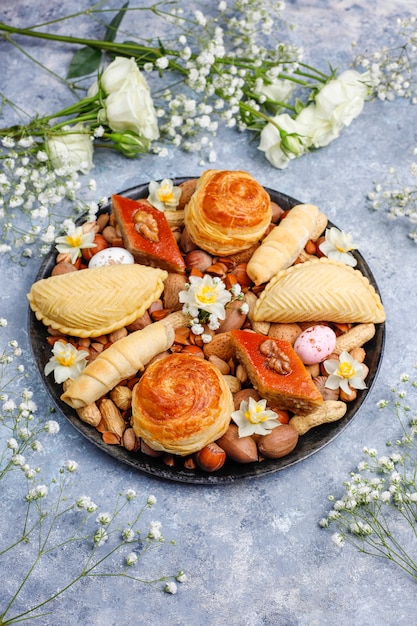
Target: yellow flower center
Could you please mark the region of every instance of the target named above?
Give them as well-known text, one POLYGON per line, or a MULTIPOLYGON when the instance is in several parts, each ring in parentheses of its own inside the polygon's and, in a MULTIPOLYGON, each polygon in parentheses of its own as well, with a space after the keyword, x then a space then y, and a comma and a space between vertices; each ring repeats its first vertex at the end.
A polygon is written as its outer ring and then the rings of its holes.
POLYGON ((261 406, 257 406, 252 410, 247 410, 244 414, 245 418, 251 423, 253 424, 262 423, 266 421, 267 419, 267 414, 261 414, 265 412, 264 411, 261 406))
POLYGON ((211 286, 202 286, 197 295, 197 298, 201 303, 206 304, 214 304, 216 301, 216 293, 211 286))
POLYGON ((171 201, 174 199, 174 195, 172 189, 169 187, 163 187, 157 191, 158 198, 161 202, 166 203, 171 201))
POLYGON ((68 245, 75 248, 80 247, 80 246, 82 242, 82 235, 77 233, 72 234, 74 235, 67 235, 66 237, 66 241, 68 245))
POLYGON ((343 378, 348 379, 352 378, 354 376, 356 372, 355 370, 349 362, 345 361, 341 363, 340 364, 337 371, 338 375, 343 378))
POLYGON ((56 357, 57 362, 62 366, 69 367, 70 367, 75 364, 76 358, 76 354, 74 353, 67 352, 63 352, 57 356, 56 357))

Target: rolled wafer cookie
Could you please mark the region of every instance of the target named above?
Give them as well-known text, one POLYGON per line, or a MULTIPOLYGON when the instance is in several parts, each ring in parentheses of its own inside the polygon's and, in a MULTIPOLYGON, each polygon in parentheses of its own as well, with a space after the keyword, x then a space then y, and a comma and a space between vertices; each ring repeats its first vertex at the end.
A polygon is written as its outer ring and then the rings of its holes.
POLYGON ((179 311, 161 321, 155 322, 140 330, 136 331, 117 341, 97 356, 68 387, 61 396, 62 400, 74 409, 82 408, 98 400, 123 380, 135 375, 138 371, 142 371, 150 360, 158 354, 170 348, 174 342, 175 328, 183 325, 185 318, 179 311))

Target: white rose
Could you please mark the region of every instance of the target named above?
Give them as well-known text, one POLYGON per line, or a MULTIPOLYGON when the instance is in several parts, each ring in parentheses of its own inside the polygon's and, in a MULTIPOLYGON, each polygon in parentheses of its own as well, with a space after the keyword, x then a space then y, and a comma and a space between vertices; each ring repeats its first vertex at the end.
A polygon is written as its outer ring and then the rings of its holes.
POLYGON ((93 166, 93 144, 89 129, 81 123, 79 123, 71 127, 64 127, 61 133, 50 138, 45 143, 45 149, 52 166, 56 169, 67 166, 73 167, 78 171, 87 174, 93 166))
POLYGON ((260 94, 264 95, 270 100, 277 102, 286 102, 293 91, 295 86, 295 83, 289 80, 275 79, 271 84, 265 85, 264 84, 260 91, 260 94))
POLYGON ((307 145, 317 148, 326 146, 339 136, 341 128, 340 124, 336 124, 331 116, 329 119, 322 117, 322 111, 313 104, 303 109, 297 117, 297 121, 304 127, 307 138, 306 139, 307 145))
POLYGON ((121 133, 127 131, 131 131, 151 141, 159 137, 157 118, 149 88, 137 69, 137 73, 132 73, 127 77, 118 90, 110 94, 106 99, 104 104, 105 108, 105 116, 107 124, 113 131, 121 133))
POLYGON ((362 111, 365 100, 368 94, 368 87, 365 82, 366 77, 354 70, 347 70, 338 77, 325 85, 317 95, 315 99, 318 115, 323 118, 329 120, 334 124, 342 126, 348 126, 362 111))
MULTIPOLYGON (((134 59, 135 58, 116 57, 113 62, 109 64, 107 68, 103 72, 100 77, 100 85, 106 94, 108 95, 117 91, 121 88, 126 79, 133 76, 136 81, 146 87, 147 87, 146 80, 140 72, 134 59)), ((98 93, 98 81, 92 84, 88 92, 88 96, 91 97, 98 93)))
POLYGON ((278 128, 273 123, 268 123, 261 132, 258 149, 264 152, 267 159, 273 166, 279 169, 283 169, 288 166, 289 161, 305 153, 307 147, 305 128, 299 123, 287 114, 283 114, 274 117, 273 120, 281 129, 290 135, 283 139, 278 128))

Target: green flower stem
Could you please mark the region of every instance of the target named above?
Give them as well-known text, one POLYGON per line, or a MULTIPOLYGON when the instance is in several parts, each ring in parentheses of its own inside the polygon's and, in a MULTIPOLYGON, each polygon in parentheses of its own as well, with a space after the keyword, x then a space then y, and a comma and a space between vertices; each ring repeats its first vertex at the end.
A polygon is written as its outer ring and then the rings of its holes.
MULTIPOLYGON (((250 105, 245 102, 240 102, 239 105, 240 109, 249 112, 255 116, 260 118, 276 127, 280 133, 281 137, 283 133, 288 134, 280 128, 280 126, 275 122, 273 118, 255 109, 250 105)), ((295 111, 293 107, 286 105, 286 107, 295 111)))
POLYGON ((96 96, 88 98, 85 98, 55 113, 41 117, 37 117, 25 125, 16 125, 9 127, 0 129, 0 136, 7 136, 20 137, 24 135, 40 136, 42 137, 62 128, 64 126, 81 122, 97 122, 97 114, 102 107, 96 96), (63 117, 67 118, 63 121, 57 123, 52 126, 48 126, 49 122, 63 117), (70 119, 68 117, 75 114, 77 117, 70 119), (95 103, 95 107, 91 111, 91 105, 95 103))
MULTIPOLYGON (((0 32, 15 34, 26 36, 87 46, 104 51, 111 52, 127 56, 133 56, 140 58, 144 53, 157 59, 163 56, 170 57, 169 64, 171 68, 183 74, 188 74, 187 70, 173 60, 180 56, 177 50, 162 50, 157 47, 145 46, 141 44, 131 43, 120 43, 101 40, 89 39, 36 31, 29 28, 19 28, 8 25, 4 23, 0 23, 0 32)), ((297 61, 297 65, 307 71, 303 71, 299 69, 295 70, 294 74, 322 82, 327 82, 330 76, 307 64, 297 61)), ((233 57, 216 58, 216 62, 225 65, 235 65, 240 67, 253 66, 253 59, 240 58, 239 60, 233 57)), ((293 75, 283 74, 279 77, 308 86, 307 84, 296 80, 293 75)), ((196 55, 192 55, 191 58, 196 58, 196 55)), ((285 65, 291 62, 284 62, 285 65)), ((271 62, 271 67, 275 66, 271 62)))
POLYGON ((86 46, 115 53, 120 53, 126 56, 130 54, 139 56, 138 52, 152 53, 157 58, 168 55, 179 57, 178 52, 169 50, 162 52, 159 48, 155 47, 144 46, 140 44, 134 44, 130 43, 126 44, 100 40, 80 38, 50 33, 40 32, 25 28, 18 28, 0 22, 0 32, 4 32, 53 41, 59 41, 72 44, 77 44, 86 46))

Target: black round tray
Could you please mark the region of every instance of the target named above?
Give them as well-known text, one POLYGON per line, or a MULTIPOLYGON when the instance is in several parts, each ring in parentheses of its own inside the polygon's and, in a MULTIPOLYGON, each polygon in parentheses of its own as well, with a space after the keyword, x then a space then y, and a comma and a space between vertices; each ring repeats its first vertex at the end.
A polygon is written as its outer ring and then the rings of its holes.
MULTIPOLYGON (((357 415, 371 388, 377 375, 382 358, 385 338, 385 324, 377 324, 374 338, 366 346, 366 364, 370 370, 366 380, 367 389, 359 392, 357 398, 348 405, 348 409, 344 417, 336 422, 319 426, 300 437, 296 448, 288 455, 279 459, 246 464, 241 464, 228 460, 224 466, 215 473, 211 474, 198 469, 187 470, 179 466, 171 468, 165 465, 160 458, 152 458, 140 452, 130 452, 120 446, 104 444, 100 433, 96 429, 81 421, 75 411, 60 399, 62 387, 54 382, 53 376, 45 377, 44 368, 51 355, 50 347, 46 340, 47 331, 44 325, 37 320, 33 312, 29 308, 28 329, 32 353, 45 386, 56 407, 83 436, 104 452, 119 461, 158 478, 180 482, 206 485, 228 483, 244 478, 252 478, 276 472, 301 461, 320 450, 338 436, 357 415)), ((266 188, 272 199, 286 211, 302 202, 274 190, 266 188)), ((56 252, 53 247, 44 260, 37 275, 36 280, 48 277, 55 263, 56 252)), ((356 269, 362 272, 378 292, 378 288, 370 269, 359 251, 353 251, 357 261, 356 269)), ((121 192, 118 194, 133 199, 148 197, 148 182, 121 192)), ((178 185, 193 177, 174 178, 174 184, 178 185)), ((110 212, 110 205, 101 210, 110 212)))

